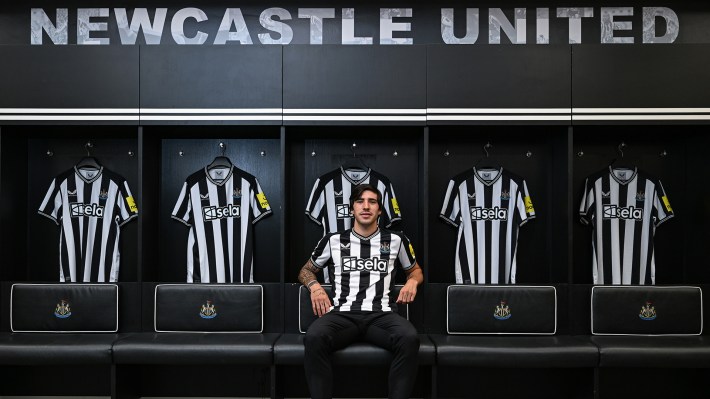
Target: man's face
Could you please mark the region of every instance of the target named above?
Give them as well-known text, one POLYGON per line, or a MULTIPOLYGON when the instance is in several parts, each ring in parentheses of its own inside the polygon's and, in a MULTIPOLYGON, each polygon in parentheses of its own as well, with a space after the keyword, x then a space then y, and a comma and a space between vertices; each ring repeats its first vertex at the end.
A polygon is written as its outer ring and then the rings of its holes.
POLYGON ((353 206, 353 214, 357 223, 363 226, 368 226, 376 222, 381 213, 381 210, 377 201, 377 194, 368 190, 362 193, 361 197, 354 201, 353 206))

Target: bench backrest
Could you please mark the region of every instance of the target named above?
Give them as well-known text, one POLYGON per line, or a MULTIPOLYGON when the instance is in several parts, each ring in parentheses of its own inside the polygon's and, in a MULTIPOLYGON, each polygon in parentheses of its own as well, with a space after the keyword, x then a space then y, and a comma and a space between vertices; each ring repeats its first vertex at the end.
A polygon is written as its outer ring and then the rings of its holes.
POLYGON ((118 332, 118 286, 113 284, 13 284, 11 291, 11 331, 16 332, 89 333, 118 332))
POLYGON ((555 334, 557 327, 557 300, 555 287, 549 286, 492 286, 470 285, 450 285, 447 291, 447 333, 452 334, 516 334, 549 335, 555 334))
POLYGON ((263 287, 259 285, 247 284, 243 285, 189 284, 158 284, 155 289, 154 326, 156 332, 222 332, 259 333, 263 331, 263 287))
POLYGON ((698 287, 677 286, 594 286, 591 293, 591 328, 592 334, 599 335, 701 335, 703 328, 702 290, 698 287))

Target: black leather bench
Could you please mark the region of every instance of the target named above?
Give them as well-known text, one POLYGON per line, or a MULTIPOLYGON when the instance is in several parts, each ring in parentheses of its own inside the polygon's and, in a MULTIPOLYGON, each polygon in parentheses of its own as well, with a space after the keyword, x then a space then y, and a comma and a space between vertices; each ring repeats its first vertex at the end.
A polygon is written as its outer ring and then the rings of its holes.
MULTIPOLYGON (((117 374, 119 379, 149 379, 142 385, 144 389, 149 389, 151 375, 143 376, 134 371, 136 365, 141 371, 158 370, 155 374, 186 371, 187 375, 206 379, 202 389, 197 381, 189 387, 196 389, 195 395, 210 395, 209 388, 217 389, 217 396, 233 396, 233 391, 218 391, 233 382, 214 384, 209 381, 217 376, 229 375, 229 371, 220 373, 220 368, 232 366, 267 369, 269 376, 273 365, 273 347, 280 333, 263 333, 263 288, 259 285, 162 284, 156 286, 154 304, 154 332, 130 333, 117 340, 113 346, 113 361, 118 369, 117 374)), ((191 396, 191 392, 185 392, 176 387, 176 391, 146 393, 191 396)), ((141 396, 147 392, 138 392, 122 396, 128 397, 141 396)), ((176 376, 175 386, 180 386, 184 378, 176 376)))
POLYGON ((596 367, 598 363, 598 349, 587 337, 579 336, 556 335, 557 325, 557 299, 554 287, 452 285, 447 288, 447 334, 431 334, 437 353, 438 366, 471 367, 546 368, 569 367, 596 367))
POLYGON ((91 381, 111 382, 112 344, 123 335, 118 334, 117 308, 118 288, 115 284, 15 284, 11 287, 10 300, 10 332, 0 333, 0 362, 4 380, 13 383, 3 384, 3 394, 44 395, 52 394, 95 395, 110 395, 110 385, 86 383, 79 387, 63 379, 72 375, 82 375, 91 381), (36 383, 43 380, 49 383, 36 383))
MULTIPOLYGON (((303 342, 308 327, 316 318, 312 311, 309 293, 304 286, 298 290, 299 314, 299 329, 302 333, 285 333, 276 342, 274 346, 274 365, 279 366, 302 366, 305 352, 303 342)), ((333 355, 333 364, 339 366, 389 366, 392 359, 391 353, 387 350, 365 342, 355 342, 347 347, 337 351, 333 355)), ((419 334, 420 346, 418 361, 421 366, 435 367, 436 359, 436 350, 434 345, 427 334, 419 334)), ((407 307, 399 305, 398 310, 401 315, 407 317, 407 307)), ((393 295, 397 295, 402 286, 397 286, 393 295)), ((323 286, 330 295, 331 286, 323 286)))

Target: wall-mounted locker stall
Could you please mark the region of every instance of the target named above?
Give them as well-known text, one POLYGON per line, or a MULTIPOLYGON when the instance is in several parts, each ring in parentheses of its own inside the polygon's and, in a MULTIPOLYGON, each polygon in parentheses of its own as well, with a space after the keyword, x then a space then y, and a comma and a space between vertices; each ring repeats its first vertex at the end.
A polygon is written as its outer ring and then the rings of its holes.
MULTIPOLYGON (((705 153, 710 141, 707 134, 708 102, 705 91, 710 77, 705 66, 708 61, 707 45, 675 44, 660 46, 573 46, 572 51, 572 101, 573 135, 571 148, 572 194, 573 205, 580 206, 587 177, 609 175, 609 169, 630 173, 627 180, 620 179, 619 184, 602 184, 600 197, 609 217, 621 217, 624 228, 604 227, 602 244, 605 252, 596 258, 605 262, 605 282, 614 273, 623 281, 628 277, 635 286, 642 277, 639 249, 649 254, 656 266, 652 277, 647 270, 645 284, 653 277, 657 286, 688 285, 706 287, 708 280, 706 222, 708 218, 708 190, 704 183, 710 176, 705 153), (650 194, 644 180, 660 181, 666 200, 661 193, 656 209, 645 205, 650 194), (653 237, 651 242, 639 227, 644 216, 649 216, 656 227, 645 233, 653 237), (615 192, 627 194, 628 201, 618 206, 627 210, 613 210, 615 192), (674 217, 664 220, 671 212, 674 217)), ((673 395, 688 396, 705 389, 699 382, 707 377, 707 369, 665 361, 663 370, 653 360, 610 366, 603 347, 597 389, 600 397, 617 398, 639 395, 654 397, 673 395), (625 384, 628 378, 654 381, 654 384, 625 384)), ((570 218, 572 240, 571 301, 589 308, 589 284, 593 284, 593 229, 578 222, 578 207, 570 218)), ((664 342, 673 348, 674 342, 667 337, 652 337, 645 345, 664 342)), ((620 337, 619 344, 634 347, 639 337, 620 337)), ((577 329, 582 326, 587 332, 588 324, 575 323, 577 329)))

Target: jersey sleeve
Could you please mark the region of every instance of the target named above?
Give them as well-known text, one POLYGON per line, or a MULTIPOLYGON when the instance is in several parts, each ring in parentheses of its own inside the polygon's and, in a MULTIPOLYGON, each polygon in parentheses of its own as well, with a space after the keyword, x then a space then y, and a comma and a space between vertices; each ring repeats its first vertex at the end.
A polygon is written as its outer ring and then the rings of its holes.
POLYGON ((119 227, 138 216, 138 208, 127 182, 124 180, 119 183, 118 195, 121 197, 116 199, 117 212, 116 213, 119 225, 119 227))
POLYGON ((318 268, 323 269, 327 265, 329 260, 331 260, 332 255, 330 243, 330 239, 332 235, 327 235, 322 237, 312 253, 310 259, 313 264, 318 268))
POLYGON ((38 210, 38 213, 54 221, 59 226, 59 213, 61 210, 62 204, 62 200, 60 186, 57 181, 57 179, 53 179, 47 192, 38 210))
POLYGON ((252 195, 250 201, 251 201, 252 215, 254 218, 252 222, 254 224, 265 217, 272 213, 269 203, 256 177, 254 180, 255 184, 252 190, 252 195))
POLYGON ((587 225, 592 223, 594 219, 594 211, 595 207, 594 205, 595 199, 594 184, 587 178, 585 181, 585 185, 583 194, 579 210, 580 220, 583 224, 587 225))
POLYGON ((401 236, 402 242, 400 246, 397 258, 400 264, 404 270, 408 270, 412 268, 416 262, 416 259, 412 244, 408 238, 403 233, 401 236))
POLYGON ((325 207, 325 193, 321 185, 321 180, 320 178, 315 181, 306 207, 305 213, 311 220, 319 225, 322 225, 323 214, 325 207))
POLYGON ((393 187, 391 181, 387 186, 384 193, 383 198, 383 205, 387 219, 385 222, 385 227, 389 228, 395 223, 396 223, 402 220, 401 213, 393 187))
POLYGON ((673 210, 671 206, 664 188, 661 182, 658 180, 656 187, 656 193, 653 206, 654 210, 654 216, 656 217, 655 224, 656 227, 674 216, 673 210))
POLYGON ((528 190, 526 181, 522 180, 522 186, 518 191, 518 195, 516 201, 516 207, 520 220, 519 225, 522 226, 530 220, 535 218, 536 214, 534 208, 530 194, 528 190))
POLYGON ((439 216, 444 220, 454 226, 458 228, 461 214, 458 187, 452 179, 448 185, 441 211, 439 216))
POLYGON ((188 226, 192 226, 193 222, 192 202, 191 201, 190 194, 188 190, 188 184, 189 183, 185 182, 180 193, 176 204, 172 212, 171 217, 174 219, 179 221, 188 226))

